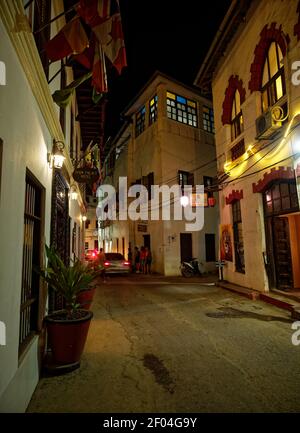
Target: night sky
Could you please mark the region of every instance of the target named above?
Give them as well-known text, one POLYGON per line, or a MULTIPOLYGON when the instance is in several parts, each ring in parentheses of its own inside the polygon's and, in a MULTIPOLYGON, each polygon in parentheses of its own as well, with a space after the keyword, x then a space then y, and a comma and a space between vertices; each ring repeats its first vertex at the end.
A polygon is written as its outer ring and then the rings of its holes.
POLYGON ((120 5, 127 57, 128 67, 123 69, 121 77, 109 70, 109 101, 107 107, 106 137, 115 135, 121 125, 120 113, 148 80, 155 70, 159 70, 186 84, 192 84, 196 76, 201 63, 205 56, 223 18, 231 2, 230 0, 212 0, 208 1, 196 0, 175 1, 171 0, 120 0, 120 5))

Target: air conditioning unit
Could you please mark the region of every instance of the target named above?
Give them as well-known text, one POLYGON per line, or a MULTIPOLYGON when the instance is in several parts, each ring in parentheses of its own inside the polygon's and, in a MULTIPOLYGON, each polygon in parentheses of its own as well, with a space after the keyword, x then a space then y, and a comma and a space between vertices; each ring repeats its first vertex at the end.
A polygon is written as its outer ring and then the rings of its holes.
POLYGON ((271 110, 268 110, 268 111, 260 116, 256 119, 256 130, 257 134, 256 139, 266 139, 270 138, 275 135, 278 130, 282 126, 282 122, 280 121, 276 121, 273 116, 271 110))

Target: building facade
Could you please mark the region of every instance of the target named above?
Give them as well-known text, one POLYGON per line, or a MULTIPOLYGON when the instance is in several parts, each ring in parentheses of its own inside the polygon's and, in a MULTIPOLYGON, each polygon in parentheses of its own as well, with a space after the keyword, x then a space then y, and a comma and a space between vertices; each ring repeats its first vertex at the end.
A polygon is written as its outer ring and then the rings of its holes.
POLYGON ((300 87, 296 72, 297 68, 295 62, 299 61, 300 35, 300 1, 265 0, 261 1, 233 1, 224 19, 199 72, 195 82, 203 91, 212 89, 216 129, 216 137, 220 215, 220 255, 226 262, 224 278, 230 282, 261 291, 267 291, 271 289, 292 290, 300 288, 299 229, 300 225, 299 200, 300 87))
MULTIPOLYGON (((202 96, 197 89, 180 83, 157 71, 142 90, 123 113, 127 121, 111 145, 111 150, 105 161, 104 168, 104 183, 112 183, 118 192, 119 177, 127 177, 127 187, 141 183, 147 188, 149 209, 153 199, 151 189, 152 185, 164 186, 183 185, 205 185, 209 188, 216 173, 213 114, 211 102, 202 96)), ((150 218, 150 211, 147 219, 104 222, 100 231, 100 240, 109 251, 127 252, 129 248, 145 246, 151 249, 153 260, 153 271, 166 275, 180 275, 180 261, 197 257, 202 271, 215 271, 215 254, 218 236, 216 228, 218 224, 217 206, 204 208, 204 227, 199 231, 186 231, 185 220, 175 220, 171 210, 170 220, 162 219, 162 207, 174 202, 163 197, 158 205, 160 212, 158 221, 150 218)), ((205 189, 208 196, 213 200, 214 191, 205 189)))
POLYGON ((61 109, 53 103, 52 94, 73 80, 72 68, 61 68, 61 62, 49 64, 43 53, 42 44, 58 32, 65 23, 64 15, 34 36, 33 31, 41 28, 64 10, 62 1, 41 1, 29 2, 25 11, 22 1, 0 1, 0 59, 5 68, 6 80, 0 87, 0 151, 0 177, 1 185, 0 208, 0 236, 1 240, 0 263, 0 316, 1 328, 0 361, 0 412, 24 412, 38 382, 45 345, 45 335, 42 318, 57 305, 55 296, 48 298, 47 289, 35 271, 35 266, 45 265, 45 245, 53 244, 66 262, 83 254, 83 229, 82 216, 85 212, 83 190, 72 178, 74 158, 80 154, 81 137, 80 124, 74 120, 78 112, 76 96, 66 109, 61 109), (65 159, 62 169, 54 169, 53 158, 58 142, 62 145, 65 159))

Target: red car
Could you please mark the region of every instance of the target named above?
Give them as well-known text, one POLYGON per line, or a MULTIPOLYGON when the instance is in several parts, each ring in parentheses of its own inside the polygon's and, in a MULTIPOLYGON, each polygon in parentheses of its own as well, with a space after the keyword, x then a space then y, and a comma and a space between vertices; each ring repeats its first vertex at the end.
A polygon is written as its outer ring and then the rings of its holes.
POLYGON ((96 250, 87 250, 85 253, 85 260, 88 261, 92 261, 97 259, 98 255, 98 251, 96 250))

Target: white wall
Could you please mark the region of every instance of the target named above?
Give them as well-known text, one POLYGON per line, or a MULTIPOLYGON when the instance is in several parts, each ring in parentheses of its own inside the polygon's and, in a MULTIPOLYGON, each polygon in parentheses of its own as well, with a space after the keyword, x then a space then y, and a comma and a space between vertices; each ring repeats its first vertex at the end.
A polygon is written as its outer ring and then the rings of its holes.
POLYGON ((51 150, 52 140, 46 128, 14 50, 0 20, 0 59, 5 62, 7 71, 7 86, 0 86, 0 133, 4 143, 0 208, 0 320, 6 324, 7 336, 7 346, 0 346, 0 411, 4 412, 9 410, 20 411, 24 410, 38 381, 37 368, 37 353, 36 340, 29 346, 22 362, 18 367, 18 350, 21 283, 25 185, 25 178, 26 166, 46 189, 45 226, 45 240, 49 243, 50 215, 50 200, 52 172, 47 163, 47 151, 51 150), (14 390, 14 401, 12 406, 11 390, 14 390), (22 377, 22 380, 16 379, 22 377))

